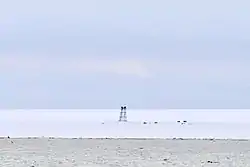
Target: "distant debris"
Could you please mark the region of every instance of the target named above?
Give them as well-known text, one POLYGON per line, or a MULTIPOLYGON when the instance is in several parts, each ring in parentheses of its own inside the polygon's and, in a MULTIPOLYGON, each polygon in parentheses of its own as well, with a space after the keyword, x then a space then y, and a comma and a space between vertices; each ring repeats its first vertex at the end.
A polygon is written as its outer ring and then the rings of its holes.
MULTIPOLYGON (((11 140, 10 142, 13 144, 14 142, 11 140)), ((8 139, 10 139, 10 136, 7 136, 8 139)))
POLYGON ((182 125, 187 123, 187 121, 185 120, 182 121, 178 120, 177 123, 183 124, 182 125))
POLYGON ((141 123, 146 124, 158 124, 158 122, 157 121, 153 122, 147 122, 145 121, 141 123))
POLYGON ((216 161, 211 161, 209 160, 206 162, 212 164, 213 163, 218 164, 220 162, 216 161))

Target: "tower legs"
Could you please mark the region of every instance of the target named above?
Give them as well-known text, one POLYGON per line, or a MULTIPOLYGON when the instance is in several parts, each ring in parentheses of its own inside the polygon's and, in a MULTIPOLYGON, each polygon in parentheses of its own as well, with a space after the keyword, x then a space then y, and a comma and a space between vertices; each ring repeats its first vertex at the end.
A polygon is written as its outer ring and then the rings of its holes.
POLYGON ((127 117, 126 108, 127 110, 126 106, 121 106, 120 117, 119 118, 119 122, 127 122, 127 117))

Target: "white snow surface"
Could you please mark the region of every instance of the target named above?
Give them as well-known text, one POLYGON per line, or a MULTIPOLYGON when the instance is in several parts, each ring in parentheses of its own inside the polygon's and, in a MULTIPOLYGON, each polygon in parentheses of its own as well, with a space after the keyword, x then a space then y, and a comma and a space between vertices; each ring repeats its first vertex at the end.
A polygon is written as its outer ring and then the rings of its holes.
POLYGON ((205 138, 228 139, 250 139, 250 109, 178 109, 156 110, 135 110, 129 109, 127 110, 128 122, 118 122, 120 111, 115 109, 105 109, 101 110, 87 109, 23 109, 21 110, 1 110, 0 123, 0 136, 23 137, 60 137, 105 138, 205 138), (186 120, 186 124, 179 123, 176 121, 183 121, 186 120), (147 124, 143 124, 143 122, 147 122, 147 124))

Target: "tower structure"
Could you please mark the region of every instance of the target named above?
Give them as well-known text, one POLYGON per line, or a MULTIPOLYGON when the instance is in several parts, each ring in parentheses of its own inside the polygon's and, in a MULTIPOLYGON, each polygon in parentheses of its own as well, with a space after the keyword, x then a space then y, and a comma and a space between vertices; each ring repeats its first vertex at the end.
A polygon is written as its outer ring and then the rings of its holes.
POLYGON ((119 118, 119 122, 127 122, 127 112, 126 114, 127 107, 125 106, 121 106, 121 109, 119 118))

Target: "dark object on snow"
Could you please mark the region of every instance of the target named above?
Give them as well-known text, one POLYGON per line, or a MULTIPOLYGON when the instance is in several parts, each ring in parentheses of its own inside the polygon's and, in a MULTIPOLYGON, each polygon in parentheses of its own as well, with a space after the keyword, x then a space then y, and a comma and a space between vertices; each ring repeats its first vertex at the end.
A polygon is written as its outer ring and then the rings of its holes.
POLYGON ((218 163, 220 162, 213 161, 209 161, 208 159, 207 163, 218 163))
POLYGON ((126 106, 121 106, 121 109, 119 118, 119 122, 127 122, 127 117, 126 108, 127 110, 126 106))

